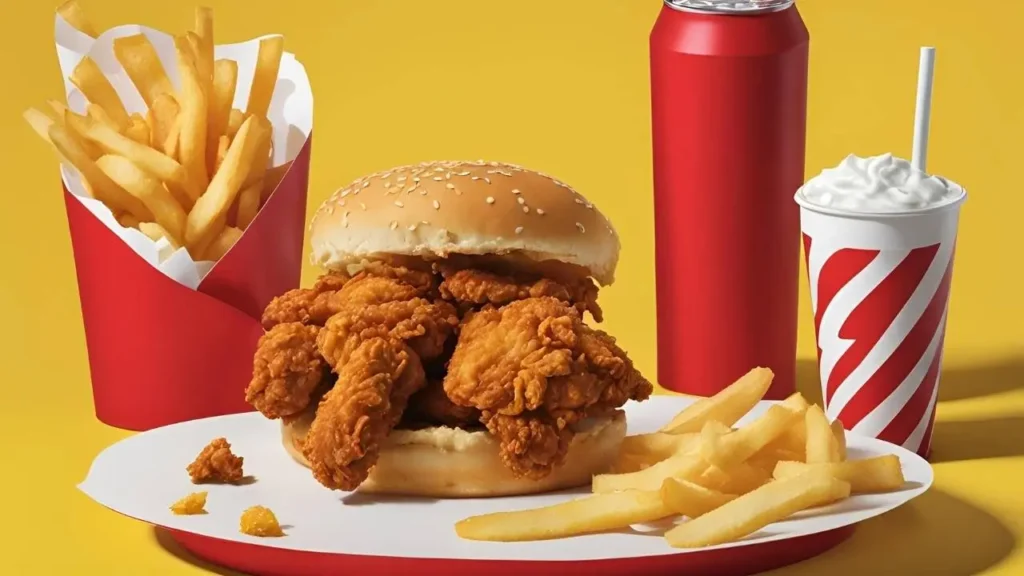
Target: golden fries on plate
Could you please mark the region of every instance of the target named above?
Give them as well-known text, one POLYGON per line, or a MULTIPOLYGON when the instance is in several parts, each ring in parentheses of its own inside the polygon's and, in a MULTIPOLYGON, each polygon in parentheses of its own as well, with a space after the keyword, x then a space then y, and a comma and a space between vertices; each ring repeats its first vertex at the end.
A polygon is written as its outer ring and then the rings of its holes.
POLYGON ((822 409, 797 394, 773 405, 743 426, 732 427, 763 399, 773 377, 771 370, 757 367, 714 396, 698 400, 680 412, 658 432, 626 437, 612 473, 595 475, 591 486, 594 495, 538 509, 495 513, 464 519, 455 526, 458 535, 469 540, 514 541, 550 539, 625 528, 654 520, 674 519, 677 523, 663 534, 667 543, 676 548, 697 548, 735 541, 801 511, 834 503, 855 494, 892 491, 901 488, 905 482, 899 458, 893 454, 860 460, 847 460, 845 431, 838 421, 830 422, 822 409))
MULTIPOLYGON (((175 88, 153 45, 143 33, 114 39, 112 52, 148 108, 143 112, 130 113, 97 63, 88 56, 79 61, 69 79, 88 101, 85 110, 75 111, 56 101, 47 102, 50 110, 31 108, 23 114, 33 131, 53 147, 61 161, 74 167, 82 177, 85 190, 108 207, 122 226, 133 227, 154 240, 165 238, 170 245, 185 247, 194 260, 216 260, 225 254, 252 222, 289 166, 269 167, 273 130, 267 116, 283 53, 284 39, 278 35, 261 39, 257 63, 245 111, 233 108, 238 76, 238 62, 214 59, 213 14, 209 8, 196 8, 194 28, 175 37, 175 60, 180 84, 175 88)), ((90 37, 99 35, 76 0, 69 0, 56 10, 73 27, 90 37)))

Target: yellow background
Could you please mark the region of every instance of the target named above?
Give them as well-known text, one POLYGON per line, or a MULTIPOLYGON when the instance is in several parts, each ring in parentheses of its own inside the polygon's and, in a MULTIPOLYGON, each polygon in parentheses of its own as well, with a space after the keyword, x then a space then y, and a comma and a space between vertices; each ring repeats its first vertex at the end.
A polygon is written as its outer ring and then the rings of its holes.
MULTIPOLYGON (((1024 127, 1024 83, 1020 81, 1022 2, 1008 0, 977 7, 962 0, 799 0, 812 37, 807 175, 838 162, 846 153, 909 155, 918 46, 929 44, 938 48, 929 169, 965 184, 971 194, 963 210, 935 441, 937 487, 911 505, 865 524, 851 540, 823 556, 776 574, 1024 574, 1024 492, 1019 488, 1024 469, 1024 302, 1021 298, 1024 196, 1019 183, 1024 127)), ((647 37, 662 2, 655 0, 385 1, 381 0, 250 2, 208 1, 216 9, 218 42, 235 41, 270 32, 284 32, 288 50, 298 54, 312 78, 317 106, 310 211, 332 190, 365 172, 424 159, 484 158, 507 160, 555 174, 587 194, 613 220, 625 242, 618 283, 601 293, 608 325, 649 375, 655 374, 655 330, 647 37)), ((52 39, 52 3, 4 2, 0 48, 1 202, 0 206, 0 367, 1 486, 0 572, 15 574, 197 574, 204 571, 172 547, 165 551, 150 528, 102 509, 74 489, 95 453, 127 434, 99 425, 92 415, 86 356, 70 248, 55 161, 19 118, 21 110, 62 94, 52 39)), ((178 32, 191 23, 190 3, 82 0, 99 27, 135 22, 178 32)), ((801 307, 801 377, 804 390, 816 388, 810 313, 805 292, 801 307)))

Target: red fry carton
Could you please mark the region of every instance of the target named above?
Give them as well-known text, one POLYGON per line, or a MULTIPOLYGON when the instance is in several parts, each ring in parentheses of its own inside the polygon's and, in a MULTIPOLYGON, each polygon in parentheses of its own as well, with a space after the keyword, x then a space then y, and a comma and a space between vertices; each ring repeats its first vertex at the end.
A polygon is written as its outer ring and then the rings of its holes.
MULTIPOLYGON (((78 173, 66 164, 62 169, 65 202, 74 254, 97 418, 109 425, 132 430, 144 430, 187 420, 252 410, 244 400, 244 390, 251 375, 253 351, 263 331, 258 317, 273 297, 299 285, 301 267, 312 126, 312 94, 306 71, 291 53, 284 53, 268 116, 274 128, 271 167, 290 166, 279 184, 234 247, 219 262, 194 262, 185 249, 173 249, 166 240, 154 241, 135 229, 122 227, 108 208, 88 195, 78 173)), ((113 39, 142 33, 150 39, 173 85, 179 86, 172 35, 136 25, 114 27, 94 39, 74 29, 57 15, 56 43, 69 109, 83 114, 87 101, 69 80, 75 66, 87 55, 97 63, 130 113, 147 111, 144 102, 113 54, 113 39)), ((215 47, 215 58, 238 61, 238 79, 234 107, 245 110, 259 47, 259 40, 215 47)))

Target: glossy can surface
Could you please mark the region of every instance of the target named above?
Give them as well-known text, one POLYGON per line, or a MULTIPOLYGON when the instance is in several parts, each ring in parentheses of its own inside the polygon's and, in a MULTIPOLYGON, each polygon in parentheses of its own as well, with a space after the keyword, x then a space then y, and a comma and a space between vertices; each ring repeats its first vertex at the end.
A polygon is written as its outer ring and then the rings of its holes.
POLYGON ((712 395, 755 366, 767 366, 776 373, 768 398, 781 399, 795 390, 800 224, 792 194, 803 184, 809 36, 796 7, 746 13, 716 13, 688 10, 666 3, 650 35, 658 328, 658 378, 662 386, 682 393, 712 395))

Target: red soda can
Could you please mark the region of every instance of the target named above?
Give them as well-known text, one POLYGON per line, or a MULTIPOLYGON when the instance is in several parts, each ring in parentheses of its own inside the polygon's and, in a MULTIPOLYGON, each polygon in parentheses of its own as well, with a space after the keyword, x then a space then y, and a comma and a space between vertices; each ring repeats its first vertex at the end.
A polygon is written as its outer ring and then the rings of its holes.
POLYGON ((658 379, 665 388, 689 394, 712 395, 757 365, 771 368, 775 375, 767 399, 780 399, 794 392, 800 249, 799 211, 792 200, 804 177, 809 34, 792 0, 666 0, 650 36, 658 336, 658 379))

